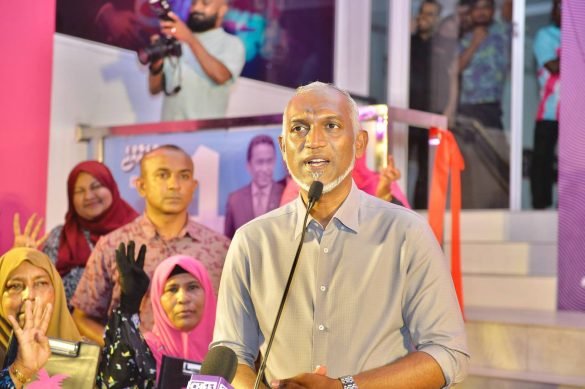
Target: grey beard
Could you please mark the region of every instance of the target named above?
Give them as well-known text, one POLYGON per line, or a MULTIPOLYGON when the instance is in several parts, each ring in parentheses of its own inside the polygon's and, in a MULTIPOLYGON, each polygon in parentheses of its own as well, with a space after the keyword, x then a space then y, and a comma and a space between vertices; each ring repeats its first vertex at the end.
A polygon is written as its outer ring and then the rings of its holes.
MULTIPOLYGON (((344 181, 347 177, 353 170, 355 163, 355 149, 354 147, 351 163, 345 171, 338 177, 331 182, 324 185, 322 194, 326 194, 332 191, 344 181)), ((308 192, 311 185, 305 183, 298 177, 294 175, 288 167, 288 163, 285 158, 285 162, 293 180, 303 191, 308 192)), ((314 181, 319 181, 322 174, 321 172, 316 172, 312 174, 314 181)))

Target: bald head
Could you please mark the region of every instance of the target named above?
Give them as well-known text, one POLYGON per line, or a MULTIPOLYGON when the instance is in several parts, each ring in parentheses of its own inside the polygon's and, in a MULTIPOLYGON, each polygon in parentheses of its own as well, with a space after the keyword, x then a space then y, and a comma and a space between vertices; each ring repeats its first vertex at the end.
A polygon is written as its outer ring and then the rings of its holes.
POLYGON ((181 148, 175 145, 170 144, 166 144, 158 147, 150 151, 143 156, 140 162, 140 173, 141 177, 144 177, 147 168, 145 167, 148 165, 147 161, 164 154, 169 153, 176 153, 181 154, 188 160, 187 165, 191 167, 191 171, 194 171, 194 165, 190 156, 181 148))
POLYGON ((351 96, 348 92, 332 84, 317 81, 297 88, 293 97, 289 101, 285 109, 283 116, 283 126, 281 135, 284 135, 284 123, 286 123, 286 117, 289 106, 295 97, 312 92, 333 91, 339 93, 346 101, 350 110, 350 116, 354 134, 357 134, 361 128, 359 122, 359 108, 351 96))

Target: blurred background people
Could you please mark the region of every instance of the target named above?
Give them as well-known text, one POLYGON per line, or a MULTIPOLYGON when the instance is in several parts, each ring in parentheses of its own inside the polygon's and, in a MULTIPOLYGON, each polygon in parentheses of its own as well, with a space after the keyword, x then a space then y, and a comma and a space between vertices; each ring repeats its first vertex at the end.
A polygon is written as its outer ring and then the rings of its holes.
POLYGON ((277 159, 274 141, 270 136, 261 134, 254 137, 248 145, 247 154, 247 169, 252 179, 249 184, 229 194, 226 206, 224 233, 231 239, 239 227, 251 220, 278 207, 284 188, 284 181, 274 181, 273 174, 277 159))
POLYGON ((535 127, 533 156, 530 176, 533 208, 540 209, 550 207, 553 202, 553 186, 556 179, 555 167, 556 163, 555 150, 558 139, 560 87, 561 16, 561 0, 553 0, 553 5, 551 13, 551 24, 542 28, 538 31, 534 40, 533 49, 538 68, 537 73, 540 89, 540 101, 538 107, 535 127))
MULTIPOLYGON (((89 1, 79 0, 57 0, 57 14, 56 27, 58 31, 81 37, 86 39, 99 40, 128 49, 136 50, 148 43, 147 25, 141 17, 134 10, 139 9, 148 11, 148 7, 136 7, 140 0, 93 0, 89 1)), ((148 13, 149 18, 154 18, 154 14, 148 13)))
POLYGON ((394 164, 393 156, 388 156, 387 165, 383 168, 376 172, 369 169, 366 164, 366 155, 360 158, 356 158, 354 169, 352 173, 352 177, 358 188, 369 194, 373 195, 383 200, 409 208, 412 208, 406 197, 400 188, 397 181, 401 176, 401 172, 394 164))
POLYGON ((459 70, 460 76, 459 114, 475 119, 485 126, 499 129, 503 129, 501 104, 504 85, 510 62, 510 26, 494 20, 495 7, 494 0, 472 0, 471 4, 470 13, 472 24, 471 30, 464 35, 460 42, 459 70))
MULTIPOLYGON (((442 7, 436 0, 426 0, 421 3, 416 19, 416 31, 411 37, 410 80, 409 105, 412 110, 431 111, 431 75, 434 70, 432 66, 433 38, 442 7)), ((429 162, 428 129, 413 127, 409 127, 408 159, 416 168, 416 177, 414 188, 413 204, 416 209, 426 209, 428 200, 428 166, 429 162)))
POLYGON ((99 381, 107 388, 140 387, 152 387, 159 376, 163 355, 201 363, 207 353, 212 337, 215 320, 216 300, 209 276, 203 265, 194 258, 180 255, 167 258, 157 266, 152 279, 150 293, 154 319, 153 331, 147 332, 140 328, 138 315, 141 299, 148 289, 149 279, 143 269, 146 249, 144 245, 134 259, 134 242, 130 242, 127 249, 122 244, 116 253, 117 263, 122 291, 120 305, 113 313, 106 328, 105 343, 99 376, 99 381))
POLYGON ((458 65, 459 43, 460 38, 470 30, 472 23, 470 17, 470 0, 461 0, 457 5, 454 13, 443 18, 439 23, 433 38, 433 49, 431 63, 432 70, 431 74, 430 101, 430 111, 442 114, 448 117, 450 127, 454 125, 459 93, 459 76, 458 65))

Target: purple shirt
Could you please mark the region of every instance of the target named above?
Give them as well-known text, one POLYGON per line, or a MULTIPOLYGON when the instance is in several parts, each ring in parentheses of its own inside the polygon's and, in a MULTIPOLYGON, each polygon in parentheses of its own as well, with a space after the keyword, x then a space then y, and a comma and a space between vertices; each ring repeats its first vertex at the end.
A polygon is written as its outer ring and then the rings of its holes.
MULTIPOLYGON (((500 102, 502 98, 503 89, 509 65, 510 47, 510 31, 509 26, 498 22, 493 22, 489 28, 487 36, 477 49, 467 67, 463 70, 461 75, 460 102, 463 104, 475 104, 500 102)), ((472 37, 472 32, 468 32, 462 39, 460 43, 460 54, 470 45, 472 37)))

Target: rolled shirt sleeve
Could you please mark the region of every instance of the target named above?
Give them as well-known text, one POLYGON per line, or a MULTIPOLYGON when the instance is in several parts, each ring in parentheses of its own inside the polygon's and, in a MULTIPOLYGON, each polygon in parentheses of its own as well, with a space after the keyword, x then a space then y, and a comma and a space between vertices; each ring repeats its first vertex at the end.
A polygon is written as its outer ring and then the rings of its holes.
POLYGON ((432 232, 426 225, 419 228, 412 228, 407 231, 405 242, 411 242, 402 249, 401 267, 406 277, 405 290, 402 306, 405 323, 411 334, 413 342, 417 350, 425 352, 432 356, 440 366, 445 378, 447 387, 462 381, 467 373, 469 357, 466 344, 466 335, 464 331, 464 324, 453 285, 451 276, 448 270, 445 257, 432 232))

